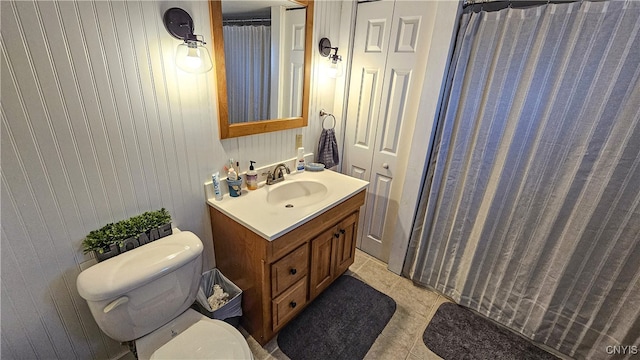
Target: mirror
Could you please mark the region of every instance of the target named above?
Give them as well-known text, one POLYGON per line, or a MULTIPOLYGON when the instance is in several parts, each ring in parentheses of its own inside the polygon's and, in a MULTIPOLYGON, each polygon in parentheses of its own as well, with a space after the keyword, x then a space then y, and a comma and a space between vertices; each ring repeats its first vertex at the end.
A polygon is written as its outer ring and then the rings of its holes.
MULTIPOLYGON (((210 1, 210 13, 214 56, 214 64, 216 75, 220 138, 223 139, 307 126, 309 101, 313 22, 313 1, 297 0, 288 2, 287 8, 294 8, 298 10, 287 11, 280 5, 284 2, 280 0, 241 1, 237 0, 210 1), (249 94, 258 93, 254 84, 244 88, 236 88, 234 84, 238 84, 238 77, 227 71, 227 60, 235 65, 247 59, 247 55, 225 56, 225 31, 223 27, 223 9, 230 8, 237 14, 227 16, 227 24, 240 21, 262 23, 265 18, 264 13, 259 13, 256 19, 248 20, 245 15, 237 15, 238 5, 245 6, 259 2, 262 8, 273 6, 271 13, 278 12, 270 21, 279 23, 290 22, 284 19, 289 14, 296 13, 304 18, 304 26, 299 26, 300 22, 290 28, 279 31, 280 36, 271 37, 274 43, 281 43, 280 50, 265 49, 262 53, 272 55, 268 58, 277 60, 260 65, 267 75, 253 76, 259 88, 263 90, 259 100, 249 98, 249 94), (290 53, 283 49, 295 49, 290 53), (226 2, 236 5, 229 7, 226 2), (285 82, 294 86, 284 86, 285 82)), ((249 71, 239 70, 242 75, 249 71)))

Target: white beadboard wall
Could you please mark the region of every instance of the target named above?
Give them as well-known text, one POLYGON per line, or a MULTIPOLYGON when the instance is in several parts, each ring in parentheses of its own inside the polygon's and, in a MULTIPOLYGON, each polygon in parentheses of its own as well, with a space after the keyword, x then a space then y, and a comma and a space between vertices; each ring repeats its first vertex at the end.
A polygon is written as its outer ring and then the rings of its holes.
MULTIPOLYGON (((1 9, 1 204, 1 355, 3 359, 114 359, 125 353, 126 348, 101 333, 84 302, 77 293, 75 283, 81 264, 91 258, 81 252, 81 241, 89 231, 145 211, 166 207, 173 216, 175 226, 196 233, 205 243, 205 267, 214 266, 209 220, 203 193, 203 183, 230 158, 267 164, 295 156, 295 134, 303 134, 306 151, 314 151, 322 128, 317 113, 322 107, 339 115, 343 109, 332 109, 336 83, 320 76, 316 65, 322 58, 314 51, 309 127, 221 141, 218 135, 214 74, 192 75, 176 70, 172 55, 179 42, 165 31, 161 18, 165 10, 174 6, 182 7, 193 16, 197 33, 210 40, 208 5, 205 1, 49 1, 1 1, 1 9)), ((317 1, 313 50, 319 38, 325 36, 338 38, 342 3, 338 1, 317 1)))

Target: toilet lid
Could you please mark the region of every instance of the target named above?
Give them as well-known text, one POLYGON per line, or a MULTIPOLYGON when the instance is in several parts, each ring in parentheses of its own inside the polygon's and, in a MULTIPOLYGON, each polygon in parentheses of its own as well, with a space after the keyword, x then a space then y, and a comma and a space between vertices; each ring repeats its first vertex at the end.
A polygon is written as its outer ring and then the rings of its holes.
POLYGON ((253 359, 253 356, 244 337, 238 330, 223 321, 204 319, 194 324, 187 329, 159 348, 151 355, 151 359, 253 359))

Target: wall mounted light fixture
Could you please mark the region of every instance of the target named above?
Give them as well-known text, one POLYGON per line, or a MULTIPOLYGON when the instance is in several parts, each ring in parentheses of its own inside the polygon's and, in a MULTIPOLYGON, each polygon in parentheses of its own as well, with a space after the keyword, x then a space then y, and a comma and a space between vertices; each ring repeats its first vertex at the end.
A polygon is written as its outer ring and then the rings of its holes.
POLYGON ((177 46, 175 62, 178 67, 184 71, 192 73, 203 73, 212 69, 212 64, 210 55, 206 47, 202 46, 206 44, 201 35, 194 35, 194 26, 192 18, 185 10, 176 7, 168 9, 164 14, 163 20, 166 30, 174 37, 185 42, 177 46))
POLYGON ((332 47, 329 39, 325 37, 320 40, 319 45, 319 51, 322 57, 328 57, 330 62, 328 69, 328 76, 335 78, 343 75, 342 58, 338 53, 338 47, 332 47), (336 50, 332 55, 331 50, 336 50))

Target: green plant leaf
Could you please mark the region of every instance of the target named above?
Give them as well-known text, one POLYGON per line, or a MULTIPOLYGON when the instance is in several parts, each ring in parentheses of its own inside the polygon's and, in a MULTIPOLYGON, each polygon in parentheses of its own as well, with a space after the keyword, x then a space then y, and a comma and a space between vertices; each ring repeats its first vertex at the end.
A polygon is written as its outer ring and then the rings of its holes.
POLYGON ((109 223, 98 229, 90 231, 82 242, 84 254, 91 251, 96 251, 103 253, 104 249, 108 249, 111 244, 118 244, 122 245, 124 240, 128 238, 137 236, 160 226, 171 222, 171 216, 164 207, 159 210, 153 211, 148 211, 125 220, 114 223, 109 223))

